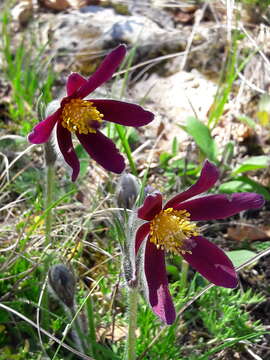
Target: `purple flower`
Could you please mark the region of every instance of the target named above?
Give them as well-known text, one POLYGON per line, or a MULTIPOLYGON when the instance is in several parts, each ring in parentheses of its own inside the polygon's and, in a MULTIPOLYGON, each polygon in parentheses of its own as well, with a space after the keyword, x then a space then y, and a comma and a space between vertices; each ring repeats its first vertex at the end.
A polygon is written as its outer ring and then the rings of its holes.
POLYGON ((82 100, 88 95, 105 82, 109 80, 126 55, 126 46, 120 45, 104 58, 104 60, 94 74, 87 79, 84 78, 77 73, 73 73, 68 77, 66 85, 67 95, 61 101, 60 107, 52 114, 35 126, 28 139, 31 143, 38 144, 44 143, 48 141, 55 125, 58 144, 61 152, 66 162, 73 169, 72 178, 74 182, 78 176, 80 168, 80 164, 72 143, 72 138, 71 134, 75 133, 84 148, 92 158, 107 170, 117 173, 121 173, 125 167, 124 158, 119 152, 114 143, 104 135, 99 129, 103 120, 104 120, 128 126, 138 127, 150 123, 154 117, 152 113, 135 104, 113 100, 103 99, 82 100))
POLYGON ((180 255, 194 268, 213 284, 227 288, 235 288, 238 282, 236 272, 231 261, 222 250, 202 236, 194 221, 221 219, 234 215, 243 210, 261 208, 264 203, 264 199, 261 195, 254 193, 236 193, 231 195, 219 194, 195 197, 211 188, 219 178, 219 171, 214 165, 206 161, 197 182, 185 191, 177 195, 167 202, 163 208, 162 203, 162 195, 157 192, 148 195, 143 204, 138 210, 138 218, 148 221, 138 228, 135 241, 135 255, 146 237, 144 255, 144 268, 146 291, 149 302, 154 312, 167 324, 173 324, 176 314, 169 290, 165 264, 165 250, 180 255))

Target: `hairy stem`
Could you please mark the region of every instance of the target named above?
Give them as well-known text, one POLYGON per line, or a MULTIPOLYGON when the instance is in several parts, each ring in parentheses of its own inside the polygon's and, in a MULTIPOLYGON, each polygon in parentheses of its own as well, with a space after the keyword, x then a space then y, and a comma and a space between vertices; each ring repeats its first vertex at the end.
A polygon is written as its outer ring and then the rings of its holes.
MULTIPOLYGON (((50 141, 45 144, 44 148, 45 152, 46 177, 46 189, 45 208, 48 209, 53 202, 54 179, 55 177, 55 166, 56 156, 52 145, 50 141)), ((46 213, 45 220, 45 229, 46 245, 50 244, 51 239, 52 219, 52 211, 51 209, 46 213)))
POLYGON ((126 353, 125 360, 135 360, 136 358, 136 335, 137 317, 137 313, 138 293, 138 289, 136 288, 129 288, 129 315, 128 334, 126 346, 126 353))
MULTIPOLYGON (((54 177, 54 166, 52 165, 48 165, 46 169, 46 193, 45 206, 46 210, 52 203, 53 201, 53 197, 54 177)), ((52 219, 52 210, 49 210, 46 215, 45 218, 45 229, 46 245, 50 244, 51 239, 52 219)))
MULTIPOLYGON (((85 354, 87 354, 88 350, 84 340, 84 337, 80 322, 79 315, 76 313, 75 308, 70 309, 70 310, 72 318, 72 324, 74 324, 75 340, 77 347, 78 350, 85 354)), ((92 352, 91 354, 88 355, 92 355, 92 352)))

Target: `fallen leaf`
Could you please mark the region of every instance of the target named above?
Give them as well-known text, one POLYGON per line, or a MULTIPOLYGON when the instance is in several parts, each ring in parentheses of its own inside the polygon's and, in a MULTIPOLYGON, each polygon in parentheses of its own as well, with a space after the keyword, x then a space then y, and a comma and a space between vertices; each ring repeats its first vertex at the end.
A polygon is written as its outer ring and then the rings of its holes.
POLYGON ((174 15, 174 20, 177 22, 184 23, 188 23, 194 18, 194 14, 192 13, 188 13, 180 11, 174 15))
POLYGON ((230 238, 237 241, 242 241, 246 240, 249 241, 253 241, 265 239, 270 237, 270 227, 260 229, 255 226, 248 225, 244 225, 242 226, 232 227, 228 228, 227 233, 230 238))

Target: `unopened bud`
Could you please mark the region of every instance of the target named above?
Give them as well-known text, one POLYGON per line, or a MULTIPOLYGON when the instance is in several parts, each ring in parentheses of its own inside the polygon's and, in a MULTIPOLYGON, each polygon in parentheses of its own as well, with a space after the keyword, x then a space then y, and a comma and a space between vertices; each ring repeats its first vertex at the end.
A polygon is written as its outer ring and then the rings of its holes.
POLYGON ((64 264, 58 264, 51 267, 48 274, 49 283, 54 292, 59 299, 69 308, 73 308, 74 304, 75 286, 75 281, 74 277, 72 273, 64 264))
POLYGON ((134 175, 130 174, 124 174, 120 179, 117 192, 117 202, 119 207, 122 207, 128 209, 132 209, 134 205, 138 195, 139 191, 139 184, 136 177, 134 175))
POLYGON ((150 185, 147 185, 144 189, 144 193, 145 197, 146 197, 151 194, 157 191, 156 190, 156 189, 150 185))

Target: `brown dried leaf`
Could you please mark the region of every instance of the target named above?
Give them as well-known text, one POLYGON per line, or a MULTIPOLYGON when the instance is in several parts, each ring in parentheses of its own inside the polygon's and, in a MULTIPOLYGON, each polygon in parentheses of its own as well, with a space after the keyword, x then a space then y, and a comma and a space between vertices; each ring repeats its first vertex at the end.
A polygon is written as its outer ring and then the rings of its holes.
POLYGON ((46 7, 55 10, 60 11, 65 10, 70 7, 70 5, 69 1, 65 0, 42 0, 42 4, 46 7))
POLYGON ((162 138, 166 140, 168 140, 168 138, 165 131, 163 130, 165 130, 165 126, 163 121, 161 121, 158 127, 157 132, 157 137, 159 137, 162 133, 162 138))
POLYGON ((228 228, 227 233, 230 238, 237 241, 245 241, 243 240, 253 241, 265 239, 270 237, 270 227, 266 227, 262 229, 260 229, 255 226, 248 225, 244 225, 242 226, 232 227, 228 228))
POLYGON ((194 14, 193 13, 189 13, 180 11, 178 12, 174 15, 174 20, 177 22, 183 23, 187 23, 191 22, 194 17, 194 14))

